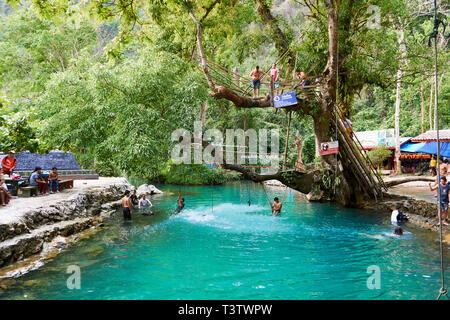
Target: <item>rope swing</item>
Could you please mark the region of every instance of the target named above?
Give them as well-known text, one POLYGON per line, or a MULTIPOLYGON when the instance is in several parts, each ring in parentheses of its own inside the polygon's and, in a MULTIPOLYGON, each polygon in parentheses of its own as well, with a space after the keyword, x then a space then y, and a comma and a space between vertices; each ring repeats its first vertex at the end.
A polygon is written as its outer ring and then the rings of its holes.
MULTIPOLYGON (((434 39, 434 54, 435 88, 435 101, 436 109, 435 118, 436 128, 437 150, 437 159, 441 158, 440 157, 440 147, 438 113, 439 113, 438 104, 437 70, 437 61, 438 57, 437 48, 437 38, 439 25, 443 22, 437 18, 437 5, 436 0, 434 0, 434 26, 433 31, 429 38, 429 45, 433 37, 434 39)), ((437 299, 439 301, 442 296, 446 296, 448 300, 449 299, 447 290, 445 286, 445 272, 444 263, 443 240, 443 236, 442 215, 440 203, 441 199, 440 198, 442 193, 438 192, 437 205, 438 209, 439 223, 440 254, 441 283, 441 287, 437 299)), ((439 184, 438 188, 440 188, 440 170, 439 161, 437 161, 438 183, 439 184)), ((444 30, 445 33, 445 27, 444 30)))

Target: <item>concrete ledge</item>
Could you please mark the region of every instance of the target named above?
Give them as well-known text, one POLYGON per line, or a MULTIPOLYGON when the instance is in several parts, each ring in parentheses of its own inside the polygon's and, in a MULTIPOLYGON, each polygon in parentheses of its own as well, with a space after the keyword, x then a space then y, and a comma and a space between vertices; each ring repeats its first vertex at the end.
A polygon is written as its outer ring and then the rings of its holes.
POLYGON ((126 189, 131 189, 131 186, 125 178, 100 178, 99 180, 75 181, 74 188, 52 195, 29 198, 13 199, 10 204, 0 210, 0 268, 40 252, 46 243, 51 242, 55 237, 60 236, 66 237, 84 230, 98 224, 103 217, 110 216, 120 203, 118 202, 126 189))

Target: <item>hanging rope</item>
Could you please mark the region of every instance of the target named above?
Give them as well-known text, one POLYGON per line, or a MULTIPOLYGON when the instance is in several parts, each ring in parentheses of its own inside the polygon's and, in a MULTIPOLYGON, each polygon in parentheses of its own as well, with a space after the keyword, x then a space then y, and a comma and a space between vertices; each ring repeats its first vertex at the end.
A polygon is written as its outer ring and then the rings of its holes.
MULTIPOLYGON (((435 101, 436 109, 435 118, 436 128, 437 150, 437 159, 439 160, 440 156, 440 141, 439 137, 438 98, 437 75, 437 63, 438 59, 437 46, 437 39, 439 26, 441 22, 437 17, 437 5, 436 0, 434 0, 434 28, 432 33, 429 38, 429 45, 433 37, 434 39, 434 54, 435 88, 435 101)), ((441 201, 441 192, 439 192, 440 184, 440 166, 437 160, 438 184, 438 194, 437 203, 439 220, 440 256, 441 278, 441 286, 437 300, 440 300, 441 296, 445 296, 449 299, 445 285, 445 272, 444 263, 443 240, 443 225, 441 207, 440 205, 441 201)), ((445 26, 444 29, 445 32, 445 26)))
POLYGON ((260 182, 262 183, 262 187, 267 201, 270 202, 270 200, 267 193, 265 189, 264 182, 260 182))
POLYGON ((249 188, 249 183, 247 183, 247 187, 248 197, 248 205, 251 206, 251 200, 250 196, 251 196, 249 188))

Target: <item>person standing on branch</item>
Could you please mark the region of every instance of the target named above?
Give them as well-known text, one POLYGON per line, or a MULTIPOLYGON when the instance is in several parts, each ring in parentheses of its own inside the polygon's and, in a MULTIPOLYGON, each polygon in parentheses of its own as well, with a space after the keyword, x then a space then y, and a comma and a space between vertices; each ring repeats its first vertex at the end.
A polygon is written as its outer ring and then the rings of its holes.
POLYGON ((274 85, 275 95, 278 95, 279 89, 279 82, 280 84, 279 77, 279 70, 277 67, 276 63, 275 62, 272 66, 272 68, 270 71, 270 76, 272 77, 274 85))
POLYGON ((249 76, 252 80, 253 94, 253 98, 257 98, 259 96, 259 92, 261 81, 261 74, 268 76, 266 73, 261 70, 260 69, 258 65, 252 71, 249 76))

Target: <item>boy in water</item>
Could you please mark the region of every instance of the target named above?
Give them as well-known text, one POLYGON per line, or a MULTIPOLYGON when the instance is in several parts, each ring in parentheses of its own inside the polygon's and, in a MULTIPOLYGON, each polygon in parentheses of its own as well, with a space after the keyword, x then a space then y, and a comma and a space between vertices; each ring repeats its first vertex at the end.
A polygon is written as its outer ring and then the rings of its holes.
POLYGON ((143 209, 144 213, 141 215, 153 215, 153 214, 150 208, 152 207, 152 203, 147 199, 146 200, 146 195, 144 194, 139 201, 139 209, 143 209))
MULTIPOLYGON (((440 194, 440 207, 442 215, 442 223, 447 226, 449 225, 446 221, 448 210, 450 199, 450 184, 447 183, 447 180, 445 176, 441 176, 439 186, 436 186, 432 187, 430 182, 429 185, 431 191, 437 190, 440 194)), ((439 209, 438 211, 438 215, 437 218, 439 222, 439 209)), ((438 222, 438 226, 440 225, 438 222)))
POLYGON ((173 214, 178 214, 183 209, 185 205, 184 200, 184 198, 181 198, 181 193, 179 193, 179 195, 177 199, 178 206, 177 208, 173 214))
POLYGON ((279 200, 279 198, 277 197, 274 198, 274 203, 272 204, 269 200, 269 204, 271 205, 273 215, 276 216, 281 212, 282 204, 279 200))
POLYGON ((126 190, 124 196, 121 201, 122 206, 123 210, 124 220, 131 220, 131 215, 133 210, 133 206, 131 202, 130 195, 130 191, 128 190, 126 190))

